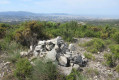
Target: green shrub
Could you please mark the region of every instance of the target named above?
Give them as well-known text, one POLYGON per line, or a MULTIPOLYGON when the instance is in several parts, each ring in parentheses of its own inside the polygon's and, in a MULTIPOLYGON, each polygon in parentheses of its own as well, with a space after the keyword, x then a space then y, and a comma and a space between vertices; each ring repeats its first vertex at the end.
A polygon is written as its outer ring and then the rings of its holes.
POLYGON ((72 73, 71 71, 70 75, 66 76, 66 80, 87 80, 85 76, 84 76, 78 71, 74 69, 72 69, 72 73))
POLYGON ((56 66, 56 65, 49 61, 48 63, 47 61, 47 63, 40 60, 36 60, 35 63, 33 74, 33 78, 32 76, 33 79, 31 80, 64 80, 64 76, 58 73, 56 66))
POLYGON ((116 68, 115 68, 118 73, 119 73, 119 65, 117 65, 116 68))
POLYGON ((103 55, 105 56, 104 57, 106 61, 106 64, 111 67, 113 67, 115 65, 115 61, 112 54, 108 53, 107 53, 103 55))
POLYGON ((100 37, 104 39, 108 38, 108 33, 102 33, 100 37))
POLYGON ((25 58, 21 58, 21 60, 20 58, 16 64, 16 70, 14 72, 15 76, 20 80, 25 80, 27 78, 31 77, 32 72, 33 68, 29 61, 27 61, 29 60, 25 58))
POLYGON ((88 59, 90 59, 95 60, 95 56, 94 56, 90 53, 84 53, 84 56, 88 59))
POLYGON ((42 22, 34 21, 30 21, 28 22, 27 22, 21 25, 20 26, 19 28, 15 30, 13 35, 16 41, 21 43, 22 45, 30 47, 28 46, 35 44, 38 38, 39 39, 46 39, 50 37, 44 32, 45 25, 44 27, 45 24, 42 22))
POLYGON ((111 51, 114 55, 115 59, 119 59, 119 45, 113 45, 111 46, 110 47, 111 51))
POLYGON ((106 39, 108 40, 105 40, 105 44, 108 45, 112 44, 114 42, 110 39, 106 39))
POLYGON ((118 43, 119 43, 119 32, 117 32, 113 35, 113 39, 118 43))
POLYGON ((11 26, 3 23, 0 23, 0 39, 4 37, 6 33, 6 30, 9 29, 7 28, 11 26))
POLYGON ((85 47, 87 47, 87 51, 94 53, 98 53, 96 52, 101 51, 104 49, 104 45, 105 45, 103 40, 96 38, 84 44, 85 47))
POLYGON ((19 44, 14 41, 8 42, 5 40, 3 40, 0 42, 1 50, 8 55, 8 58, 7 59, 11 62, 15 63, 20 57, 20 52, 23 51, 23 47, 19 44))

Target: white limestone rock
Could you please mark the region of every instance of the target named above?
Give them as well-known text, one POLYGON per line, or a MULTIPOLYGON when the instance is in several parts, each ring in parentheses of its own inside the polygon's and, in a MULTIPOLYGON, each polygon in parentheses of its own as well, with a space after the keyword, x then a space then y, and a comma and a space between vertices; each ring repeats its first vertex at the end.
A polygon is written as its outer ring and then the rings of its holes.
POLYGON ((56 54, 57 54, 55 50, 55 49, 50 50, 52 51, 48 51, 45 57, 47 60, 55 61, 56 59, 56 54))
POLYGON ((72 70, 72 67, 70 67, 58 66, 58 69, 60 73, 66 75, 66 76, 70 74, 72 70))
POLYGON ((59 64, 63 66, 66 66, 67 64, 67 58, 64 56, 60 56, 59 59, 59 64))
POLYGON ((40 41, 39 40, 38 45, 45 45, 46 43, 45 39, 44 41, 40 41))
POLYGON ((71 51, 75 51, 75 48, 73 44, 69 44, 68 50, 69 49, 71 51))
POLYGON ((28 52, 22 51, 24 52, 20 52, 20 55, 23 56, 28 56, 28 52))
POLYGON ((51 42, 46 42, 46 49, 49 51, 51 51, 54 47, 56 45, 51 42))

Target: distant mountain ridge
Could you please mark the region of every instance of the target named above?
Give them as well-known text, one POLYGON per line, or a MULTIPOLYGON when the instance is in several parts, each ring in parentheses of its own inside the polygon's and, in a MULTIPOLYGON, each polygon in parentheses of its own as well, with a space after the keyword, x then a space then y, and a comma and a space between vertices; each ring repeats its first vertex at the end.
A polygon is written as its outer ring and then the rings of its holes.
MULTIPOLYGON (((15 22, 13 21, 18 22, 20 22, 32 20, 35 20, 48 21, 63 22, 75 20, 75 21, 79 21, 83 20, 81 21, 86 20, 96 20, 99 18, 90 17, 76 15, 64 13, 36 13, 21 11, 10 11, 6 12, 0 12, 0 22, 15 22)), ((100 18, 98 19, 101 20, 105 20, 100 18)))
POLYGON ((68 15, 70 14, 62 13, 35 13, 22 11, 9 11, 7 12, 0 12, 0 15, 15 15, 13 16, 18 15, 16 16, 20 15, 24 16, 29 15, 68 15))
POLYGON ((20 15, 24 16, 29 15, 34 15, 34 13, 22 11, 9 11, 7 12, 0 12, 0 15, 7 15, 11 16, 10 15, 12 16, 15 15, 13 16, 18 15, 16 16, 20 15))

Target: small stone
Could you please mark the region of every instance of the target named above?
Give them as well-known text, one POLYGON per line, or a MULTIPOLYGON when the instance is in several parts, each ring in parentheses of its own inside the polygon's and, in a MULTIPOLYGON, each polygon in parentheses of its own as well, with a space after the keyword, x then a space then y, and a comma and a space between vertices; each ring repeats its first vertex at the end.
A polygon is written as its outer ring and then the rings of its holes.
POLYGON ((23 56, 27 56, 28 54, 28 52, 20 52, 20 55, 23 56))
POLYGON ((39 40, 38 45, 45 45, 47 43, 44 41, 40 41, 39 40))
POLYGON ((79 65, 75 64, 74 64, 73 68, 77 70, 79 67, 79 65))

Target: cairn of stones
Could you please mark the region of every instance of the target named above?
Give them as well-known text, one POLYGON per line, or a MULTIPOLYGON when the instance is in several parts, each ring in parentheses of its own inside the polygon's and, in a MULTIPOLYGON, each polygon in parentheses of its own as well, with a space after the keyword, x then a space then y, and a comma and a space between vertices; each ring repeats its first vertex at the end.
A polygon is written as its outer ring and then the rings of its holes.
POLYGON ((30 49, 28 52, 22 52, 20 53, 22 57, 23 56, 29 56, 27 55, 32 54, 32 56, 39 58, 43 58, 47 60, 51 60, 51 61, 59 63, 58 64, 58 65, 66 67, 70 67, 75 65, 75 64, 79 66, 80 67, 85 66, 87 62, 87 61, 84 56, 83 56, 79 53, 78 52, 75 47, 72 43, 70 44, 68 44, 65 42, 64 41, 62 38, 62 37, 59 36, 56 38, 48 40, 38 41, 38 43, 34 49, 33 50, 31 46, 30 49), (33 53, 30 53, 31 52, 33 53))

